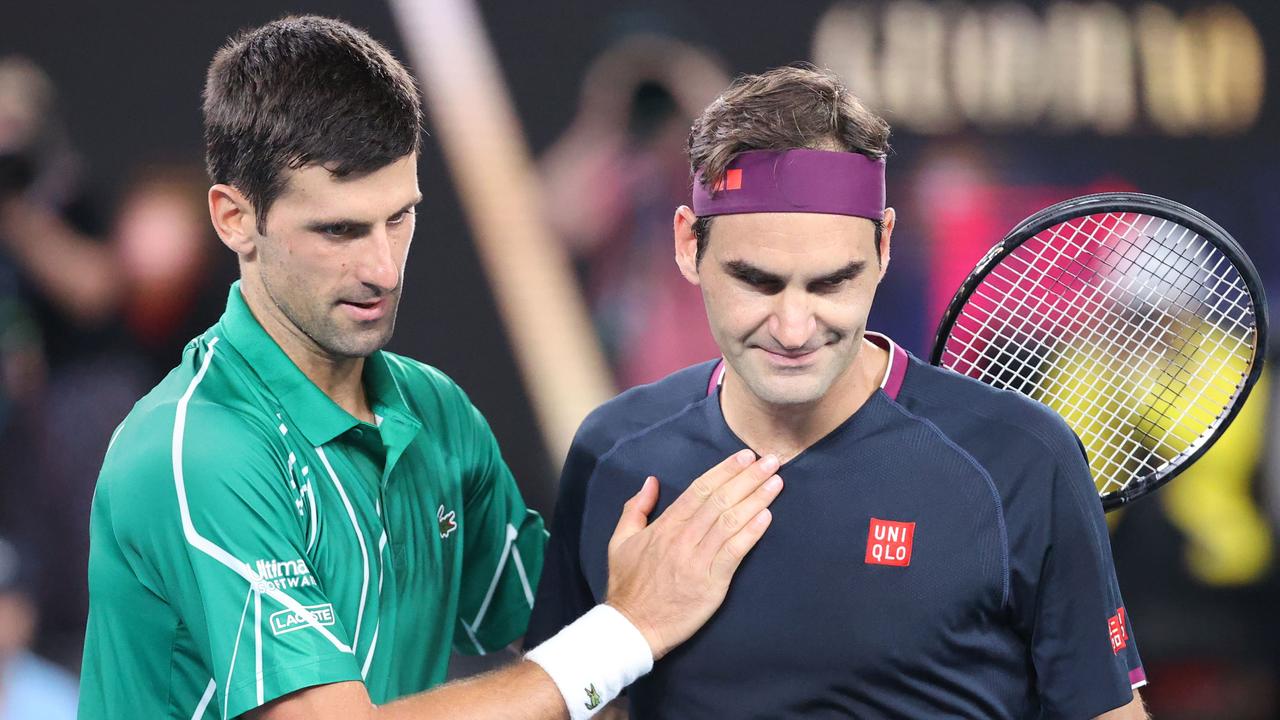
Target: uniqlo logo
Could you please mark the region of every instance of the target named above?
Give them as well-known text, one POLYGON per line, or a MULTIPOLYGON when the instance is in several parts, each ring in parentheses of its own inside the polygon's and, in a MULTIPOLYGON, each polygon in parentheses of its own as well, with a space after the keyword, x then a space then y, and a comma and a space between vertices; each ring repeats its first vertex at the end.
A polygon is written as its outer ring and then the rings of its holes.
POLYGON ((1113 649, 1113 654, 1118 654, 1120 650, 1126 647, 1128 638, 1126 626, 1126 615, 1124 607, 1117 608, 1117 614, 1108 618, 1108 623, 1111 645, 1113 649))
POLYGON ((903 522, 871 518, 865 560, 866 564, 873 564, 904 567, 910 564, 915 526, 915 522, 903 522))
POLYGON ((741 168, 727 170, 722 178, 714 184, 713 191, 738 190, 742 188, 742 178, 743 172, 741 168))

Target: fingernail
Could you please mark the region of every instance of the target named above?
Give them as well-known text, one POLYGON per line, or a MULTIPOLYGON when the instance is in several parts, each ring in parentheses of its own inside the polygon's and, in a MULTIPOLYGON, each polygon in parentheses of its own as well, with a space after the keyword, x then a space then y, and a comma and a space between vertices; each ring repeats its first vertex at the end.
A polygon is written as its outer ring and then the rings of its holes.
POLYGON ((753 519, 753 523, 759 526, 767 524, 772 516, 768 509, 762 509, 753 519))
POLYGON ((778 457, 773 454, 767 454, 762 461, 762 468, 767 472, 772 472, 778 468, 780 463, 778 457))
POLYGON ((651 475, 646 478, 642 486, 642 490, 647 489, 652 482, 657 482, 657 478, 651 475))
POLYGON ((765 484, 765 489, 771 492, 779 490, 782 486, 783 482, 780 476, 774 474, 765 484))
POLYGON ((755 459, 755 453, 749 449, 745 449, 736 453, 735 458, 736 462, 742 467, 748 467, 755 459))

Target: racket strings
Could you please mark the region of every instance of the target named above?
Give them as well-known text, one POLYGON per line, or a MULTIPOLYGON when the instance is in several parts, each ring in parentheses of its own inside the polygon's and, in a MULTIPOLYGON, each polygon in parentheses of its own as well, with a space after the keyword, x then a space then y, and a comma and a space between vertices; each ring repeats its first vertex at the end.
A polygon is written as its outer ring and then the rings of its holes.
POLYGON ((1024 393, 1056 409, 1082 439, 1101 493, 1114 492, 1159 472, 1206 441, 1241 390, 1255 351, 1255 320, 1244 280, 1226 255, 1190 229, 1168 220, 1132 213, 1106 213, 1076 218, 1048 229, 1014 249, 972 291, 953 326, 942 355, 942 365, 990 384, 1024 393))
MULTIPOLYGON (((1000 338, 1004 341, 996 344, 997 354, 992 365, 979 377, 990 383, 989 369, 994 366, 1008 365, 1008 348, 1014 347, 1039 333, 1037 323, 1054 323, 1055 319, 1048 316, 1043 309, 1028 306, 1027 298, 1035 297, 1034 289, 1023 282, 1027 275, 1026 269, 1019 270, 1011 261, 1008 267, 1015 271, 1012 280, 1018 299, 1016 311, 1029 311, 1027 316, 1015 315, 1026 319, 1004 329, 1013 331, 1000 338)), ((1076 365, 1097 364, 1117 355, 1117 343, 1111 331, 1119 326, 1112 317, 1112 322, 1102 322, 1104 329, 1088 352, 1079 354, 1074 358, 1076 365)), ((1064 397, 1063 392, 1071 393, 1077 390, 1070 385, 1046 388, 1032 384, 1029 394, 1062 408, 1068 408, 1081 399, 1070 395, 1064 397)), ((1113 423, 1124 420, 1118 410, 1123 406, 1123 399, 1116 397, 1114 392, 1104 392, 1092 409, 1113 423)), ((1117 315, 1099 301, 1096 292, 1082 296, 1082 302, 1094 313, 1117 315)), ((1065 273, 1079 279, 1079 273, 1070 265, 1060 264, 1060 270, 1052 279, 1053 285, 1062 286, 1065 273)), ((990 330, 993 315, 984 319, 983 330, 990 330)), ((1044 259, 1044 251, 1053 246, 1043 245, 1037 254, 1039 260, 1044 259)), ((1086 434, 1084 441, 1088 443, 1093 439, 1086 434)), ((1027 365, 1024 361, 1018 369, 1022 370, 1027 365)), ((995 274, 996 279, 1009 272, 995 274)), ((1019 358, 1026 358, 1026 353, 1019 353, 1019 358)), ((1061 327, 1052 329, 1062 334, 1061 327)), ((1135 365, 1132 370, 1140 370, 1141 366, 1135 365)), ((1070 413, 1066 413, 1070 423, 1070 413)))
MULTIPOLYGON (((1146 342, 1157 341, 1164 342, 1164 338, 1152 332, 1158 325, 1147 322, 1135 322, 1131 311, 1125 317, 1126 322, 1132 323, 1142 331, 1143 331, 1144 337, 1138 339, 1146 342)), ((1135 372, 1141 372, 1147 375, 1158 366, 1156 363, 1147 363, 1146 365, 1140 364, 1133 364, 1128 374, 1121 375, 1121 379, 1125 382, 1115 383, 1120 387, 1130 386, 1128 385, 1133 382, 1133 376, 1135 372)), ((1099 347, 1100 354, 1107 355, 1116 356, 1116 352, 1126 350, 1132 351, 1134 347, 1116 347, 1115 337, 1102 336, 1106 341, 1110 341, 1111 347, 1099 347)), ((1176 269, 1175 266, 1165 263, 1163 267, 1158 262, 1153 271, 1166 281, 1170 269, 1176 269)), ((1115 397, 1114 393, 1105 393, 1105 400, 1110 400, 1112 405, 1117 404, 1118 400, 1122 405, 1124 401, 1132 403, 1134 398, 1119 398, 1115 397)), ((1118 450, 1133 452, 1138 445, 1131 436, 1127 445, 1120 445, 1118 450)), ((1148 305, 1146 311, 1146 317, 1142 320, 1147 320, 1151 319, 1151 314, 1152 306, 1148 305)), ((1142 433, 1147 435, 1146 441, 1149 445, 1155 438, 1149 436, 1149 433, 1142 433)), ((1112 457, 1106 457, 1102 460, 1116 460, 1114 456, 1116 452, 1112 452, 1112 457)), ((1078 270, 1071 265, 1071 272, 1079 276, 1078 270)), ((1094 361, 1101 360, 1094 356, 1089 356, 1088 359, 1094 361)), ((1155 283, 1147 283, 1148 286, 1155 287, 1155 283)), ((1161 259, 1161 256, 1156 256, 1157 261, 1161 259)), ((1140 425, 1135 429, 1141 430, 1140 425)), ((1125 289, 1132 291, 1132 287, 1125 289)), ((1180 350, 1180 348, 1175 348, 1175 350, 1180 350)), ((1147 466, 1152 465, 1148 462, 1147 466)))
MULTIPOLYGON (((1144 368, 1141 363, 1130 363, 1133 372, 1144 371, 1148 374, 1160 366, 1158 359, 1162 354, 1175 353, 1175 359, 1184 364, 1195 360, 1187 350, 1187 346, 1191 344, 1184 333, 1180 333, 1182 341, 1179 345, 1175 346, 1167 342, 1166 338, 1167 334, 1156 334, 1152 332, 1159 326, 1158 321, 1153 321, 1152 313, 1156 310, 1157 306, 1149 302, 1149 298, 1144 297, 1141 304, 1145 307, 1140 319, 1135 319, 1133 310, 1129 311, 1123 319, 1129 325, 1118 325, 1118 327, 1134 326, 1144 333, 1140 339, 1145 350, 1153 342, 1158 346, 1152 349, 1160 351, 1156 353, 1144 353, 1139 359, 1151 359, 1144 368)), ((1168 281, 1167 271, 1180 269, 1168 263, 1164 263, 1161 280, 1168 281)), ((1177 315, 1172 315, 1173 325, 1181 325, 1183 330, 1191 328, 1185 323, 1181 322, 1181 318, 1177 315)), ((1122 379, 1128 382, 1133 382, 1132 371, 1122 379)), ((1182 271, 1183 276, 1194 279, 1194 277, 1182 271)), ((1104 340, 1115 342, 1113 338, 1104 336, 1104 340)), ((1157 261, 1163 261, 1162 257, 1156 256, 1157 261)), ((1182 383, 1181 389, 1185 389, 1185 383, 1182 383)), ((1145 376, 1139 380, 1148 380, 1145 376)), ((1104 285, 1107 278, 1103 277, 1104 285)), ((1131 351, 1135 348, 1126 348, 1131 351)), ((1184 302, 1183 307, 1187 308, 1184 302)), ((1180 380, 1170 382, 1179 382, 1180 380)))
MULTIPOLYGON (((1151 372, 1159 367, 1158 363, 1151 360, 1159 357, 1159 353, 1146 352, 1135 357, 1140 360, 1149 360, 1145 363, 1130 361, 1130 372, 1119 375, 1119 381, 1113 383, 1112 392, 1106 392, 1105 387, 1102 396, 1102 404, 1111 416, 1111 424, 1115 425, 1118 419, 1115 408, 1133 404, 1135 398, 1118 398, 1114 391, 1114 387, 1132 387, 1135 380, 1134 374, 1140 372, 1144 376, 1135 379, 1142 382, 1149 381, 1151 372)), ((1129 437, 1123 439, 1110 449, 1110 454, 1100 457, 1100 465, 1122 461, 1117 455, 1133 455, 1143 444, 1150 446, 1157 440, 1139 424, 1133 427, 1129 437), (1138 433, 1142 438, 1134 438, 1132 433, 1138 433)), ((1150 347, 1151 341, 1168 345, 1161 336, 1152 332, 1157 326, 1153 323, 1136 321, 1131 310, 1123 319, 1143 331, 1138 344, 1150 347)), ((1108 329, 1102 337, 1104 342, 1099 349, 1114 357, 1127 350, 1131 353, 1138 348, 1121 346, 1111 334, 1112 327, 1108 322, 1108 329)), ((1080 358, 1099 363, 1103 359, 1095 356, 1102 352, 1096 352, 1080 358)), ((1144 320, 1150 320, 1153 306, 1147 304, 1144 320)), ((1166 280, 1168 267, 1161 268, 1156 269, 1166 280)), ((1051 391, 1047 400, 1056 405, 1062 406, 1062 402, 1054 403, 1051 391)), ((1145 461, 1140 467, 1150 468, 1154 463, 1145 461)), ((1181 354, 1182 348, 1166 348, 1165 353, 1170 349, 1176 350, 1181 354)), ((1118 368, 1110 367, 1111 372, 1116 372, 1118 368)), ((1096 451, 1098 443, 1093 442, 1096 451)), ((1096 438, 1087 438, 1090 442, 1096 438)))

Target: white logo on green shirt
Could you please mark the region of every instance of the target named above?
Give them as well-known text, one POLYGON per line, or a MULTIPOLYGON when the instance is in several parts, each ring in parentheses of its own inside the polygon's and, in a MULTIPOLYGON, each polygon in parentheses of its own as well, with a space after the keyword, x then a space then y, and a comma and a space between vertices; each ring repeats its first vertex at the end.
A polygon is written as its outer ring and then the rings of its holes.
POLYGON ((438 516, 440 539, 446 539, 453 532, 457 529, 456 516, 456 512, 451 510, 446 513, 445 507, 442 503, 438 509, 438 516))
POLYGON ((316 583, 310 569, 302 559, 284 561, 276 560, 258 560, 255 568, 261 581, 256 588, 261 592, 267 589, 282 590, 314 586, 316 583))
POLYGON ((319 605, 306 606, 304 610, 306 614, 295 612, 291 610, 280 611, 270 616, 270 621, 273 634, 277 636, 289 632, 306 627, 312 623, 322 626, 332 626, 335 622, 334 610, 330 603, 319 605))

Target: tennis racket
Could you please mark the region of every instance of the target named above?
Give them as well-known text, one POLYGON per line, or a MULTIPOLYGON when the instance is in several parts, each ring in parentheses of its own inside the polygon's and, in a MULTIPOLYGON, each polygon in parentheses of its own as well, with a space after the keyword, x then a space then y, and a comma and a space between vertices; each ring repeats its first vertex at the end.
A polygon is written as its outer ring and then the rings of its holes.
POLYGON ((1266 345, 1267 307, 1261 282, 1254 265, 1227 231, 1195 210, 1164 198, 1134 193, 1103 193, 1063 201, 1030 216, 987 252, 960 287, 941 319, 930 363, 1036 399, 1060 413, 1082 441, 1105 510, 1111 511, 1155 490, 1199 458, 1225 430, 1244 403, 1261 372, 1266 345))

